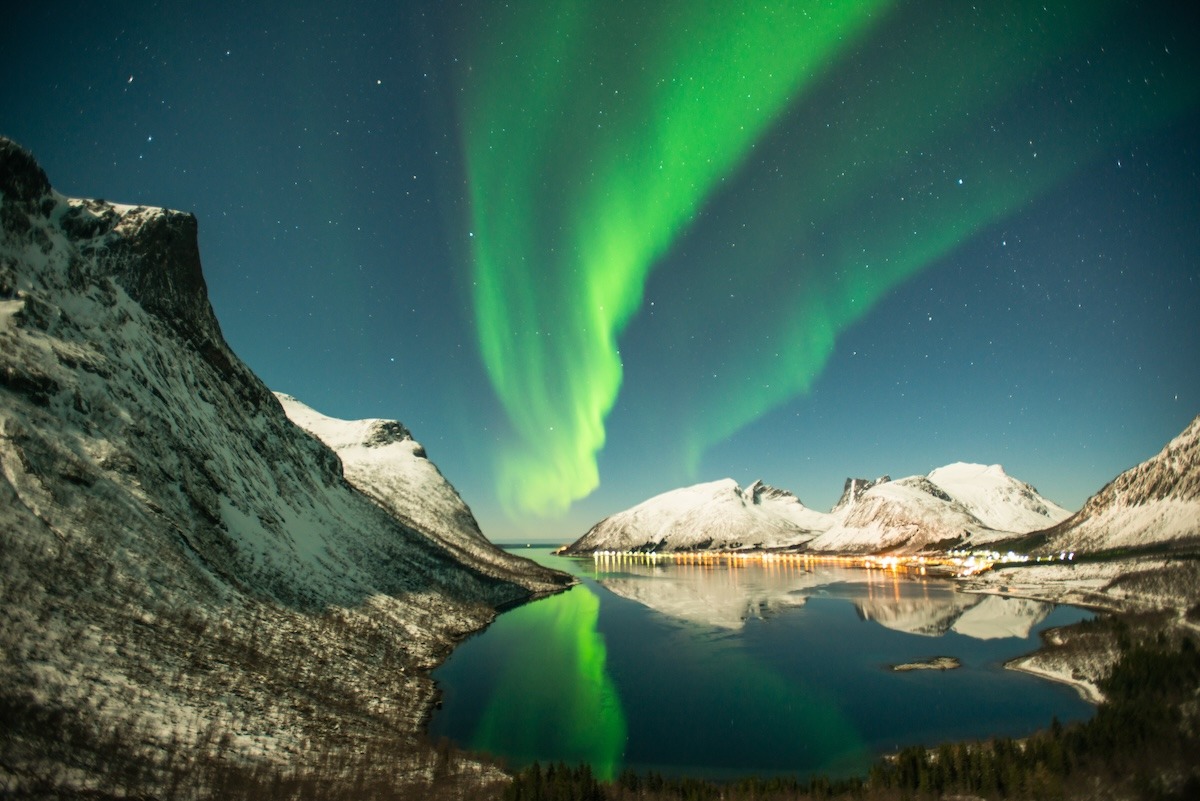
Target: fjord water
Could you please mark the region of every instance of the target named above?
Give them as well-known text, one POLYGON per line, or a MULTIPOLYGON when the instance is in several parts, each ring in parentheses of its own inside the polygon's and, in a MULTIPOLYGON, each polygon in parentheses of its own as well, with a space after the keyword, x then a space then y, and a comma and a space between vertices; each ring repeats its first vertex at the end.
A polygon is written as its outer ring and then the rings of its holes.
POLYGON ((430 723, 430 733, 504 758, 513 768, 537 761, 588 762, 600 776, 610 777, 625 769, 715 778, 776 774, 859 774, 878 756, 906 745, 1001 735, 1021 736, 1052 722, 1087 718, 1093 709, 1070 688, 1001 667, 1005 661, 1037 648, 1039 631, 1089 618, 1089 611, 1024 600, 958 593, 948 581, 886 571, 849 568, 826 562, 680 564, 643 558, 564 559, 544 549, 515 549, 519 553, 578 575, 583 583, 569 591, 504 612, 485 632, 463 643, 433 675, 443 690, 443 706, 430 723), (963 666, 951 671, 891 671, 890 665, 954 656, 963 666))

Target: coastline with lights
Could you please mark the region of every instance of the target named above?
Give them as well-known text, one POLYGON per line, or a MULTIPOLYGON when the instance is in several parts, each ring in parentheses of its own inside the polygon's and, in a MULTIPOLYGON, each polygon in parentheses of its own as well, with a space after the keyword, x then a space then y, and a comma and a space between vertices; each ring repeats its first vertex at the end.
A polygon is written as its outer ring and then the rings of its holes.
MULTIPOLYGON (((1013 552, 953 550, 942 554, 906 555, 848 554, 821 554, 805 552, 753 550, 739 551, 714 551, 710 550, 674 551, 633 550, 629 551, 597 550, 590 554, 595 563, 668 563, 735 568, 752 565, 771 566, 792 566, 808 569, 815 565, 833 565, 841 567, 911 573, 923 576, 953 578, 968 578, 1002 567, 1075 561, 1075 552, 1064 552, 1056 556, 1033 556, 1013 552)), ((567 545, 554 552, 563 555, 567 545)))

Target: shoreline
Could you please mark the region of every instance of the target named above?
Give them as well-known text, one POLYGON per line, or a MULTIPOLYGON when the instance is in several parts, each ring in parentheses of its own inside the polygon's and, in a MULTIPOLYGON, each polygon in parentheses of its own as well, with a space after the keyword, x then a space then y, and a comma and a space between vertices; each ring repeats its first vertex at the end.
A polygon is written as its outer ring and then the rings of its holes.
POLYGON ((1045 645, 1043 648, 1029 655, 1010 660, 1004 663, 1004 668, 1028 674, 1073 688, 1084 700, 1094 706, 1098 706, 1105 702, 1106 698, 1100 690, 1091 682, 1032 664, 1038 654, 1045 652, 1045 645))

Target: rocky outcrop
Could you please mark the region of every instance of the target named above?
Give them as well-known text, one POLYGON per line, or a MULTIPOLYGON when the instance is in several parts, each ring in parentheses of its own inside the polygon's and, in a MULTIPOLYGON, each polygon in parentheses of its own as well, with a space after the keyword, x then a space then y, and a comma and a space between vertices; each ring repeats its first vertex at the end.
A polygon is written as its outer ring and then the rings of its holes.
POLYGON ((890 476, 885 475, 873 480, 849 477, 845 481, 842 495, 832 509, 834 513, 851 506, 859 500, 864 493, 876 486, 891 481, 890 476))

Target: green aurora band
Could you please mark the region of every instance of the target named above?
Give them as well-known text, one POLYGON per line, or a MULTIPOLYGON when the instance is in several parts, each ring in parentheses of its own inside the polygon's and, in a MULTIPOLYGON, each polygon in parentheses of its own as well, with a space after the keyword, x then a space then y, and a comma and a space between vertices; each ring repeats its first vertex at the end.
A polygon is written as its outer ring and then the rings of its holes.
POLYGON ((472 293, 480 348, 487 372, 512 425, 516 441, 500 454, 497 493, 510 512, 558 513, 599 486, 596 455, 605 443, 604 419, 614 404, 623 376, 617 338, 639 306, 648 272, 724 177, 737 168, 756 140, 847 43, 861 36, 887 2, 776 2, 752 5, 686 0, 645 5, 564 0, 487 5, 486 40, 464 72, 463 125, 473 221, 474 267, 472 293))
MULTIPOLYGON (((771 292, 750 294, 751 307, 731 306, 726 294, 697 298, 685 317, 691 322, 669 346, 677 358, 703 360, 689 346, 721 364, 722 382, 695 394, 687 411, 677 411, 685 470, 694 472, 706 450, 810 388, 833 353, 838 335, 863 317, 894 288, 952 253, 956 248, 1030 204, 1087 165, 1167 123, 1200 101, 1195 51, 1180 49, 1187 57, 1166 52, 1171 20, 1157 17, 1139 37, 1130 33, 1136 22, 1117 12, 1118 3, 1078 2, 1044 8, 1041 3, 988 5, 944 20, 935 32, 918 27, 902 39, 907 43, 877 55, 870 68, 839 83, 837 112, 794 121, 819 159, 802 154, 774 163, 788 178, 782 187, 738 211, 746 226, 738 244, 759 263, 751 269, 739 263, 740 283, 770 287, 771 292), (757 323, 725 352, 705 334, 719 319, 739 316, 757 323), (913 51, 923 53, 923 70, 909 67, 913 51)), ((726 258, 720 265, 699 263, 689 266, 708 275, 734 271, 726 258)))
POLYGON ((1086 164, 1194 106, 1200 87, 1190 49, 1163 51, 1174 22, 1147 14, 1133 21, 1117 2, 1075 0, 930 8, 886 3, 776 3, 750 10, 737 3, 677 3, 614 9, 611 4, 567 0, 552 4, 519 3, 489 25, 464 76, 462 117, 473 218, 473 301, 482 360, 512 425, 513 439, 498 456, 498 494, 510 512, 557 513, 598 486, 597 454, 605 444, 605 422, 624 380, 618 339, 639 309, 651 270, 683 236, 717 238, 744 219, 741 248, 753 261, 734 263, 714 248, 687 266, 690 306, 674 340, 663 345, 676 358, 722 364, 720 383, 695 383, 670 409, 682 463, 693 471, 705 450, 813 386, 842 333, 898 285, 1029 204, 1086 164), (756 183, 749 202, 723 217, 721 232, 694 225, 696 216, 754 175, 765 160, 785 179, 756 183), (739 306, 714 276, 731 274, 747 285, 771 288, 739 306), (722 326, 723 342, 712 342, 714 320, 754 320, 754 325, 722 326))

